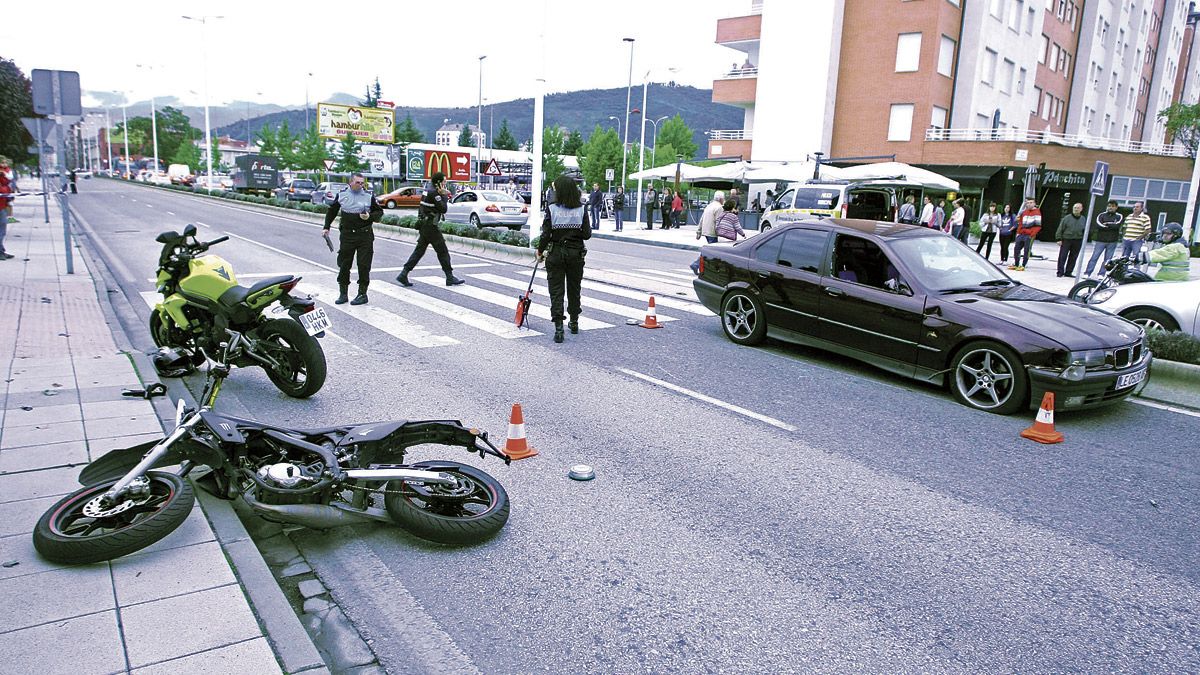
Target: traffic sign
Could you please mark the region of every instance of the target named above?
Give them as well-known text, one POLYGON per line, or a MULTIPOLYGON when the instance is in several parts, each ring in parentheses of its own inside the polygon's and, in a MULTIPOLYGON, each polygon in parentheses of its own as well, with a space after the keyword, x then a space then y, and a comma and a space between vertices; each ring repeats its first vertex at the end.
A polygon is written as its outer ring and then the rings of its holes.
POLYGON ((55 130, 56 123, 52 120, 47 119, 29 118, 20 118, 22 123, 29 132, 30 136, 42 141, 48 140, 55 130), (41 129, 42 139, 36 138, 39 125, 41 129))
POLYGON ((326 170, 332 170, 336 160, 328 159, 323 160, 326 170))
POLYGON ((488 176, 502 176, 503 174, 500 169, 496 160, 493 158, 488 165, 486 169, 483 173, 488 176))
POLYGON ((33 106, 35 113, 42 115, 82 115, 79 73, 74 71, 59 71, 40 69, 34 69, 31 74, 33 106))
POLYGON ((611 181, 615 179, 615 169, 611 168, 605 170, 605 181, 611 181))
POLYGON ((1103 196, 1106 191, 1107 180, 1109 171, 1109 164, 1102 161, 1096 161, 1095 166, 1090 185, 1090 193, 1095 196, 1103 196))

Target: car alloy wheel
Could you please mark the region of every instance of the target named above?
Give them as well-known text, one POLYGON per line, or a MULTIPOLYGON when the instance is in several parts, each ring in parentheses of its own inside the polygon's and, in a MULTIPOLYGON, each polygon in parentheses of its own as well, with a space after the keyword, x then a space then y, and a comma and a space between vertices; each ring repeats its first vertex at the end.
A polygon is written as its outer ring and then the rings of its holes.
POLYGON ((966 346, 955 359, 952 371, 954 394, 959 401, 976 409, 1003 414, 1010 414, 1020 408, 1028 392, 1026 375, 1020 360, 1008 349, 1001 345, 989 343, 974 343, 966 346))
POLYGON ((388 200, 385 205, 386 208, 391 209, 395 209, 396 207, 396 202, 393 200, 388 200))
POLYGON ((1167 314, 1156 309, 1148 308, 1140 308, 1126 313, 1122 317, 1143 327, 1146 332, 1155 331, 1172 332, 1180 330, 1177 323, 1167 314))
POLYGON ((477 214, 471 213, 469 220, 471 225, 477 228, 481 226, 480 220, 477 214))
POLYGON ((759 343, 764 339, 766 332, 766 321, 759 302, 752 296, 741 290, 736 290, 727 295, 722 304, 721 318, 724 331, 729 339, 738 344, 750 345, 759 343))

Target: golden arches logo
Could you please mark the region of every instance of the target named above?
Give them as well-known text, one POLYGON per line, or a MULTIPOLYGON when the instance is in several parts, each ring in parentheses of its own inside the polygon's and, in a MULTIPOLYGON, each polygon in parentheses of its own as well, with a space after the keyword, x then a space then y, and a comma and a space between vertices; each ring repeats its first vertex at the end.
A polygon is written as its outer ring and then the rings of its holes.
POLYGON ((427 154, 426 161, 426 176, 431 178, 434 173, 441 171, 448 179, 452 174, 452 162, 447 152, 435 152, 431 151, 427 154))

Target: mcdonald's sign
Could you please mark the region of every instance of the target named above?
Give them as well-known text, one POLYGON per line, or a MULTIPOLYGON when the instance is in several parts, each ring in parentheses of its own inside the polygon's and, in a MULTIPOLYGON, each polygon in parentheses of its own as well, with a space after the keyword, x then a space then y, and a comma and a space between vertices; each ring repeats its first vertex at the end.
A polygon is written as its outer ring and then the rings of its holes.
POLYGON ((469 153, 455 152, 436 150, 425 150, 424 178, 430 178, 432 174, 441 171, 449 181, 467 182, 471 180, 471 157, 469 153))

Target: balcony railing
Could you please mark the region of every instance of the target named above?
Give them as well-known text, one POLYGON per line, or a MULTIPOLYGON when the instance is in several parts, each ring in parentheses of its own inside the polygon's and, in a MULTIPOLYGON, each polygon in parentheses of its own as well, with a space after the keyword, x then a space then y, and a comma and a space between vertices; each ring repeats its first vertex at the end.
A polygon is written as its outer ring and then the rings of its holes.
POLYGON ((718 79, 731 79, 752 78, 757 77, 758 68, 753 66, 749 66, 747 67, 734 67, 721 74, 718 79))
POLYGON ((925 141, 1001 141, 1027 143, 1052 144, 1063 146, 1122 152, 1143 153, 1163 156, 1188 157, 1188 152, 1184 147, 1176 144, 1167 145, 1076 135, 1062 134, 1053 132, 1015 128, 985 129, 952 129, 931 127, 926 130, 925 141))
POLYGON ((752 131, 744 130, 712 130, 707 133, 711 140, 752 140, 753 135, 752 131))

